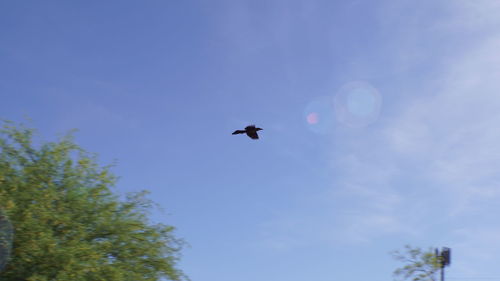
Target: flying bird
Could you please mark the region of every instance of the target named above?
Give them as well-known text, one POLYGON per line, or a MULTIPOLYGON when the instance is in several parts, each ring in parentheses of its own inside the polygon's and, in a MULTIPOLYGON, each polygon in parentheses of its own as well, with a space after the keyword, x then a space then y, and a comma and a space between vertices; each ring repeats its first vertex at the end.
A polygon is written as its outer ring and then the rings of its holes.
POLYGON ((255 125, 250 125, 244 128, 246 129, 243 130, 237 130, 232 133, 234 135, 238 134, 242 134, 246 133, 248 137, 249 137, 252 139, 259 139, 259 137, 257 133, 258 131, 263 130, 263 129, 255 127, 255 125))

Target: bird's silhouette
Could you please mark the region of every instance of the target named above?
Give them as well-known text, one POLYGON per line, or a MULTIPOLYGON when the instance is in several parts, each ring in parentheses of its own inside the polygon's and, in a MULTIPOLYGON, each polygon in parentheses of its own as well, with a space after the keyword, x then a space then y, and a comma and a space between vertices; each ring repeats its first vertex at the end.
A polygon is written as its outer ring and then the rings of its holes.
POLYGON ((242 134, 246 133, 248 137, 249 137, 252 139, 259 139, 257 132, 264 129, 258 128, 254 125, 250 125, 244 128, 246 129, 243 130, 237 130, 232 133, 234 135, 238 134, 242 134))

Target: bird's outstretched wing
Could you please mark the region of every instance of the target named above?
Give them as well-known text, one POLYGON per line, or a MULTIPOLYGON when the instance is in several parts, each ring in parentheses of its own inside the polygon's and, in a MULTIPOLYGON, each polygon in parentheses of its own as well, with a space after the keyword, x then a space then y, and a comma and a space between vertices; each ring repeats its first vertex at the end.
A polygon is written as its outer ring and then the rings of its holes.
POLYGON ((254 125, 250 125, 246 127, 245 126, 245 130, 255 130, 256 126, 254 125))
POLYGON ((233 132, 232 135, 241 134, 245 133, 247 131, 241 130, 237 130, 233 132))
POLYGON ((259 137, 256 131, 248 131, 246 132, 248 136, 252 139, 259 139, 259 137))

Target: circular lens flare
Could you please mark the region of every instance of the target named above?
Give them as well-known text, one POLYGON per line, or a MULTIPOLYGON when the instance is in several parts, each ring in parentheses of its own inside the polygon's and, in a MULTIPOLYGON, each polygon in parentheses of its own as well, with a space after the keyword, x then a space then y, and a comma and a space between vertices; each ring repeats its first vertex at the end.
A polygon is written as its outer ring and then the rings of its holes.
POLYGON ((355 82, 350 82, 342 86, 338 93, 334 98, 335 113, 338 121, 349 126, 356 127, 361 127, 366 126, 376 121, 379 117, 382 100, 380 93, 369 83, 362 81, 357 81, 355 82))
POLYGON ((315 112, 313 112, 307 115, 307 122, 310 124, 314 124, 318 123, 318 114, 315 112))
POLYGON ((319 134, 326 134, 330 132, 333 127, 335 121, 335 117, 333 109, 333 105, 332 101, 330 97, 325 96, 316 98, 310 102, 305 108, 304 115, 308 128, 312 131, 319 134))

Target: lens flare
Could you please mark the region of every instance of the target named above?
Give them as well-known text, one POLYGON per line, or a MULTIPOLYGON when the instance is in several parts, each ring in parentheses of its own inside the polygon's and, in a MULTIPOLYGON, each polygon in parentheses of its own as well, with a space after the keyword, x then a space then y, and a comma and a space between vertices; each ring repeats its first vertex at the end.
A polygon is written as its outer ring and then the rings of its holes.
POLYGON ((307 122, 310 124, 314 124, 318 123, 318 114, 315 112, 308 114, 307 117, 307 122))
POLYGON ((379 117, 382 100, 380 93, 369 83, 362 81, 357 81, 355 82, 350 82, 341 87, 341 88, 334 98, 335 113, 338 121, 349 126, 356 127, 361 127, 366 126, 376 121, 379 117))
POLYGON ((333 105, 331 97, 324 96, 316 98, 310 102, 306 107, 304 113, 305 120, 308 128, 312 131, 319 134, 326 134, 330 132, 333 127, 335 120, 335 116, 333 110, 333 105))

